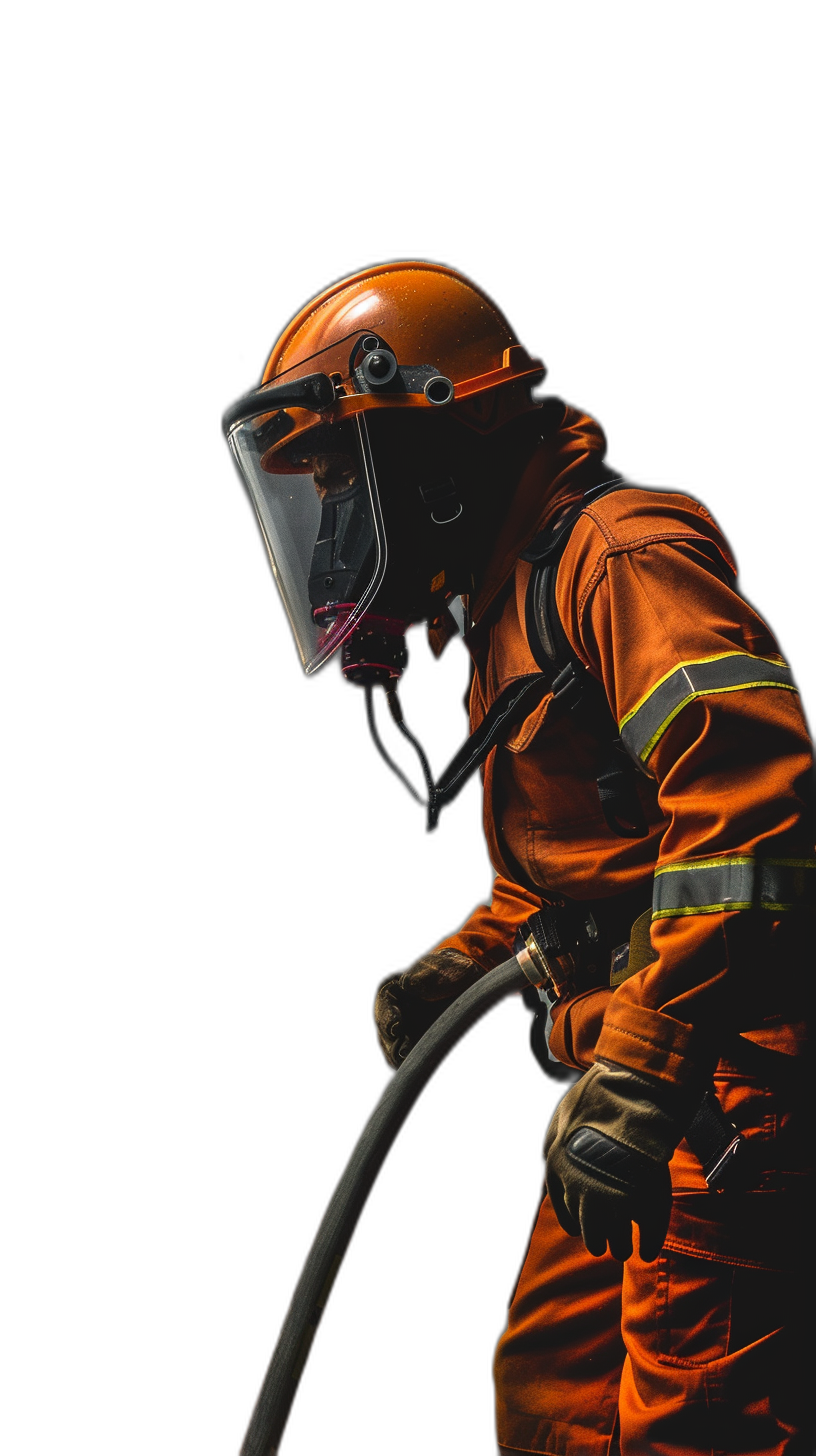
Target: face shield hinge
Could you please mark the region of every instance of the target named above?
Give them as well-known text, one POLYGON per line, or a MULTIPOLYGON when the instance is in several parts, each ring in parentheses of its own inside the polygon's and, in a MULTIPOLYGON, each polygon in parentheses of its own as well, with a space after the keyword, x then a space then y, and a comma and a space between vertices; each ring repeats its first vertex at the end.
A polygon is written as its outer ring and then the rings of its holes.
POLYGON ((435 406, 442 406, 452 403, 455 394, 453 382, 432 365, 398 365, 395 354, 383 347, 363 356, 362 362, 352 369, 350 377, 356 394, 384 393, 424 395, 428 402, 435 406))

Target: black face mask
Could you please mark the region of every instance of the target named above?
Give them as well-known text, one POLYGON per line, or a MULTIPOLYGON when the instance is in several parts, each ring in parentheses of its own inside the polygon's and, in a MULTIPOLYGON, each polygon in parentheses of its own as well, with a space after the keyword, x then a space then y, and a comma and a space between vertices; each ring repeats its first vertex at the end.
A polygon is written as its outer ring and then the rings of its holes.
POLYGON ((360 581, 367 582, 371 578, 375 547, 374 533, 367 491, 363 482, 359 481, 344 491, 327 491, 323 498, 319 530, 313 551, 308 583, 308 592, 315 619, 333 603, 344 603, 358 599, 360 581))

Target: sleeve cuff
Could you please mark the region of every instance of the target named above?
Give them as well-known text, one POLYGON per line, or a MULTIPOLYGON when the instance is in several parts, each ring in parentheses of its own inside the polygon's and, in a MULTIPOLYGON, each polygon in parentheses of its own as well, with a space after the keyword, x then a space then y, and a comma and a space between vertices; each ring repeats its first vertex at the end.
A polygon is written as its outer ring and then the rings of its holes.
POLYGON ((604 1012, 612 995, 611 989, 601 988, 580 993, 561 1006, 557 1005, 553 1008, 552 1017, 553 1024, 549 1044, 552 1055, 565 1064, 579 1070, 586 1070, 593 1063, 596 1043, 603 1023, 604 1012))
POLYGON ((607 1060, 660 1079, 678 1087, 687 1087, 700 1079, 702 1072, 698 1059, 699 1039, 693 1027, 651 1009, 631 1004, 613 994, 606 1011, 595 1051, 595 1060, 607 1060))

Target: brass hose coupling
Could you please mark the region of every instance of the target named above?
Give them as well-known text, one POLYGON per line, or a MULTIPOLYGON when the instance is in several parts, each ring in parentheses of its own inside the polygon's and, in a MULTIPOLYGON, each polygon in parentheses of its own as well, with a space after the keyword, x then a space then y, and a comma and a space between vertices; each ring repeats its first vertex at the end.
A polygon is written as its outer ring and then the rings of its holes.
POLYGON ((553 1005, 563 996, 572 994, 579 965, 599 942, 598 927, 591 913, 564 906, 553 906, 544 908, 522 923, 517 932, 513 948, 518 963, 531 985, 553 1005))

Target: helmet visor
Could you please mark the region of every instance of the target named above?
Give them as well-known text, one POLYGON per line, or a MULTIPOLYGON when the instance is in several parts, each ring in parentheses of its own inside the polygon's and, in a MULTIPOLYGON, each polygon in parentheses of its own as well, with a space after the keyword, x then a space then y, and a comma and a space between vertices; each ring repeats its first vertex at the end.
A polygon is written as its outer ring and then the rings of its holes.
POLYGON ((362 415, 334 425, 319 426, 292 441, 290 447, 270 449, 268 414, 241 421, 229 434, 229 443, 254 506, 275 578, 285 606, 305 671, 312 674, 331 656, 352 631, 382 582, 386 561, 385 542, 365 422, 362 415))

